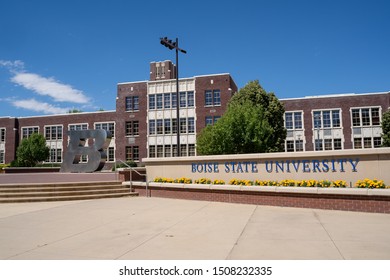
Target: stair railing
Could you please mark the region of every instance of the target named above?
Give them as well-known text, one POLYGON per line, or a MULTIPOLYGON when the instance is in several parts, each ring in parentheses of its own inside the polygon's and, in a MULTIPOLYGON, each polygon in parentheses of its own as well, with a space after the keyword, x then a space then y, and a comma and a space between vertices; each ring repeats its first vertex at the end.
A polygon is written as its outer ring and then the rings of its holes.
POLYGON ((148 188, 149 190, 148 185, 147 175, 146 173, 144 174, 141 173, 133 167, 132 167, 125 162, 125 161, 118 159, 116 159, 114 167, 115 167, 115 171, 117 174, 117 163, 119 162, 123 164, 128 168, 130 169, 129 173, 129 177, 130 183, 129 181, 130 186, 129 188, 131 193, 133 188, 132 179, 132 173, 133 171, 139 175, 145 177, 146 187, 146 197, 149 197, 148 188))

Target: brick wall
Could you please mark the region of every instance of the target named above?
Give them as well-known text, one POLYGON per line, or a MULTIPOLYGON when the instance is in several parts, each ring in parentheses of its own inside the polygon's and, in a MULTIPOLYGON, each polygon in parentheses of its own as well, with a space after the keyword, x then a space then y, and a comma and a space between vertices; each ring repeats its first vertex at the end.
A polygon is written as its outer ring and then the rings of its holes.
POLYGON ((332 109, 341 108, 341 118, 344 137, 344 149, 352 149, 353 145, 351 137, 352 132, 351 129, 351 119, 350 108, 355 107, 361 107, 380 106, 383 114, 390 106, 390 93, 384 94, 371 94, 343 95, 336 96, 305 98, 289 99, 281 100, 285 107, 285 111, 303 111, 303 117, 306 142, 305 151, 314 151, 313 142, 313 135, 312 110, 332 109))
MULTIPOLYGON (((390 213, 390 196, 376 196, 354 195, 307 194, 297 193, 296 194, 244 191, 215 190, 195 189, 182 189, 166 187, 152 187, 148 188, 148 195, 152 197, 157 197, 177 199, 199 200, 221 202, 248 204, 287 207, 310 208, 318 209, 352 211, 382 213, 390 213)), ((146 196, 145 186, 135 186, 133 190, 137 192, 142 196, 146 196)))

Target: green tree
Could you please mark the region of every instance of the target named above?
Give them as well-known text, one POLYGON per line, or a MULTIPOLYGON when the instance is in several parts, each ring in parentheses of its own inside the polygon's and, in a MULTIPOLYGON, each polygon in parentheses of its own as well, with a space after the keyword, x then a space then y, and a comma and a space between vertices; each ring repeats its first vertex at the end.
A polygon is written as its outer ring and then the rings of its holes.
POLYGON ((38 162, 43 161, 47 159, 50 153, 50 149, 46 146, 46 142, 44 136, 38 133, 34 133, 28 138, 23 139, 17 150, 16 154, 17 158, 17 165, 25 167, 32 167, 36 166, 38 162))
POLYGON ((267 93, 260 85, 258 81, 253 81, 248 84, 232 97, 227 110, 214 126, 208 126, 199 135, 197 141, 197 150, 200 155, 223 154, 254 153, 275 152, 284 150, 284 142, 286 135, 283 118, 284 112, 284 107, 279 101, 273 93, 267 93))
POLYGON ((388 110, 383 114, 382 119, 382 130, 383 134, 382 135, 383 141, 382 146, 386 147, 390 147, 390 110, 388 110))

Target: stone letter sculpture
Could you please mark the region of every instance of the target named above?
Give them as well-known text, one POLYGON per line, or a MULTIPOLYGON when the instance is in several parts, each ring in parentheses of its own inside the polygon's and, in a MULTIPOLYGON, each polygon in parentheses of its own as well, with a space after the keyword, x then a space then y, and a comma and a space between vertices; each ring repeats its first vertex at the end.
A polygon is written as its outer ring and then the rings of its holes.
POLYGON ((96 130, 72 130, 68 132, 70 139, 67 151, 66 150, 60 172, 66 172, 81 173, 98 171, 102 169, 106 160, 107 156, 105 152, 108 146, 111 139, 111 134, 105 130, 101 129, 96 130), (87 139, 94 139, 93 146, 83 146, 87 139), (88 159, 86 163, 79 163, 80 159, 84 154, 88 159))

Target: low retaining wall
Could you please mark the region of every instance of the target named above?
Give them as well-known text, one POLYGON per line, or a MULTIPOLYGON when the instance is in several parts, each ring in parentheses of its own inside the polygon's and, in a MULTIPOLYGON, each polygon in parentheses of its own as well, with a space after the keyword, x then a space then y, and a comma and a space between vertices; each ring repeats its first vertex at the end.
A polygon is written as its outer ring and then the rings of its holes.
POLYGON ((60 171, 60 167, 9 167, 3 169, 5 174, 24 173, 57 173, 60 171))
POLYGON ((366 212, 381 213, 390 213, 390 189, 384 189, 326 188, 284 187, 258 186, 205 185, 193 184, 159 183, 149 183, 146 191, 146 183, 142 182, 132 182, 132 188, 142 196, 147 196, 180 199, 199 200, 248 204, 289 207, 307 208, 366 212))

